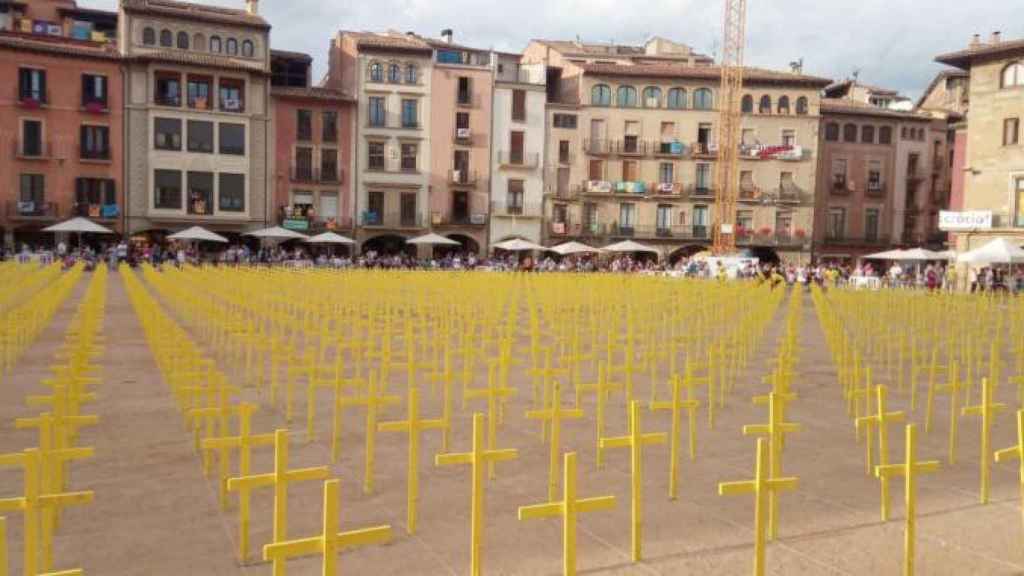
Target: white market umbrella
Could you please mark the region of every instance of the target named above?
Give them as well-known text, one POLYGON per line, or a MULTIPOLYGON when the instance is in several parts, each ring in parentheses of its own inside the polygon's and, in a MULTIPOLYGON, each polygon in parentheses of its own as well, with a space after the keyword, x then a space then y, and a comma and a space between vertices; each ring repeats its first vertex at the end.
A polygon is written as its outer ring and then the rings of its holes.
POLYGON ((658 249, 630 240, 626 240, 621 242, 604 247, 603 250, 610 252, 629 253, 643 252, 648 253, 660 254, 658 249))
POLYGON ((897 259, 907 261, 920 261, 941 260, 946 259, 944 253, 932 251, 921 248, 916 248, 902 251, 902 255, 897 259))
POLYGON ((178 232, 167 237, 169 239, 176 240, 199 241, 205 241, 223 243, 230 242, 227 238, 206 229, 200 226, 194 226, 178 232))
POLYGON ((245 233, 244 235, 264 239, 286 240, 297 239, 307 239, 308 237, 300 233, 277 226, 245 233))
POLYGON ((956 259, 960 262, 974 264, 1005 264, 1024 263, 1024 249, 1004 238, 996 238, 983 246, 962 254, 956 259))
POLYGON ((80 234, 85 233, 113 234, 113 231, 84 217, 76 217, 71 219, 45 228, 42 232, 67 233, 76 233, 80 234))
POLYGON ((547 249, 563 256, 577 254, 583 254, 588 253, 595 254, 602 253, 601 249, 596 248, 574 241, 570 241, 547 249))
POLYGON ((545 250, 545 247, 522 239, 517 238, 494 244, 494 248, 513 252, 524 251, 545 250))
POLYGON ((891 250, 867 255, 862 257, 864 259, 887 260, 901 260, 904 253, 904 250, 891 250))
POLYGON ((315 244, 343 244, 348 245, 355 244, 355 240, 330 231, 328 231, 305 239, 305 242, 315 244))
POLYGON ((434 233, 428 233, 428 234, 413 238, 406 241, 407 244, 416 245, 433 245, 457 246, 461 244, 458 242, 434 233))

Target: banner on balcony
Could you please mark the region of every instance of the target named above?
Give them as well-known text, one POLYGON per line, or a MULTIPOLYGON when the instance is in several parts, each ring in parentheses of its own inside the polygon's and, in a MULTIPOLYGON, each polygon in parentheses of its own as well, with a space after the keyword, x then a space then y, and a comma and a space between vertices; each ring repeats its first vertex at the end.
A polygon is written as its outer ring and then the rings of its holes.
POLYGON ((939 218, 939 230, 944 231, 961 231, 988 230, 992 228, 992 211, 940 211, 939 218))
POLYGON ((289 230, 304 231, 309 229, 309 221, 305 219, 284 219, 282 223, 282 227, 289 230))

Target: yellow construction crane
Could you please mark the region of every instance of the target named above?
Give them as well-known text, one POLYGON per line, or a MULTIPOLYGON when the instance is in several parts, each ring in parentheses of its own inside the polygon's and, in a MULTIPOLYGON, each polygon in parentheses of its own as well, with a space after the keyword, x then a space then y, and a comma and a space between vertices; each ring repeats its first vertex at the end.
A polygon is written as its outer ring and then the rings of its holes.
POLYGON ((723 50, 720 64, 721 72, 721 83, 718 100, 719 110, 716 181, 717 187, 713 234, 713 253, 717 255, 732 254, 735 250, 735 237, 736 204, 739 186, 739 143, 741 135, 741 102, 745 38, 746 0, 724 0, 723 50))

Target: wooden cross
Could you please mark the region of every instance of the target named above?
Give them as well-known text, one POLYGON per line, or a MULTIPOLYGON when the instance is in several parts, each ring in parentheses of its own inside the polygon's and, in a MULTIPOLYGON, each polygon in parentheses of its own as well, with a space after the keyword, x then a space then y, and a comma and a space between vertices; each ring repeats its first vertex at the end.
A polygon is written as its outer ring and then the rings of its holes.
POLYGON ((657 401, 651 402, 650 407, 651 411, 666 410, 671 410, 670 455, 670 476, 669 495, 672 500, 677 499, 679 447, 681 409, 686 409, 688 413, 690 458, 694 458, 696 447, 696 411, 699 406, 699 402, 692 398, 692 388, 688 388, 686 401, 682 399, 680 389, 683 385, 683 379, 677 374, 673 374, 670 378, 672 389, 671 401, 657 401))
POLYGON ((518 458, 518 451, 514 449, 501 449, 485 448, 484 427, 484 415, 477 413, 473 417, 472 450, 466 453, 454 453, 436 454, 435 465, 467 464, 471 466, 472 481, 471 486, 471 576, 480 576, 482 572, 481 553, 483 534, 483 516, 485 473, 485 464, 518 458))
MULTIPOLYGON (((887 387, 880 385, 875 387, 876 404, 877 412, 873 415, 859 418, 854 422, 858 428, 863 427, 868 429, 868 438, 867 463, 873 473, 872 444, 870 430, 877 427, 879 452, 877 458, 879 465, 888 465, 888 424, 905 421, 905 413, 901 411, 887 412, 887 387)), ((887 476, 879 477, 881 489, 881 511, 882 521, 888 521, 890 511, 889 480, 887 476)))
MULTIPOLYGON (((265 545, 263 551, 264 560, 272 561, 275 566, 283 566, 287 558, 316 554, 322 555, 321 572, 324 576, 335 576, 337 572, 337 554, 340 549, 386 542, 392 538, 392 530, 389 524, 339 533, 339 520, 338 516, 340 480, 332 479, 324 482, 323 511, 323 526, 321 534, 311 537, 265 545)), ((284 574, 283 567, 280 574, 284 574)))
POLYGON ((519 507, 518 516, 520 520, 535 518, 562 517, 563 527, 563 574, 567 576, 576 575, 576 532, 577 517, 580 513, 612 509, 615 504, 615 496, 606 496, 581 499, 577 497, 577 454, 573 452, 564 454, 563 495, 561 500, 537 505, 519 507))
POLYGON ((639 562, 642 557, 641 547, 642 535, 642 446, 650 444, 661 444, 666 442, 667 438, 666 433, 649 433, 645 434, 641 433, 640 405, 638 401, 631 401, 629 407, 629 433, 625 436, 609 438, 599 438, 599 447, 603 449, 625 447, 630 449, 631 477, 631 515, 632 519, 631 532, 631 556, 634 562, 639 562))
MULTIPOLYGON (((769 423, 759 425, 744 425, 742 431, 744 435, 757 435, 764 436, 768 439, 769 459, 769 470, 772 478, 779 478, 782 474, 782 453, 785 434, 797 432, 801 428, 799 424, 783 422, 783 403, 796 397, 794 394, 784 394, 773 392, 765 397, 758 397, 754 399, 755 403, 767 403, 769 410, 769 423)), ((777 535, 778 511, 778 500, 776 492, 772 491, 768 493, 769 505, 768 530, 768 540, 774 540, 777 535)))
POLYGON ((550 423, 551 431, 550 435, 548 497, 550 501, 554 501, 558 490, 559 465, 558 460, 560 453, 560 437, 562 421, 569 419, 581 419, 583 415, 583 409, 563 408, 561 401, 561 391, 559 383, 554 381, 550 409, 529 411, 525 414, 527 419, 540 420, 550 423))
POLYGON ((49 493, 41 490, 42 457, 38 449, 28 449, 23 452, 0 455, 0 466, 22 466, 24 476, 24 493, 22 497, 0 499, 0 512, 22 510, 24 523, 23 534, 23 571, 25 576, 35 576, 42 572, 49 571, 52 564, 52 557, 44 556, 40 563, 40 543, 44 550, 52 550, 52 535, 40 534, 39 512, 43 510, 64 508, 70 506, 87 504, 93 501, 94 495, 93 491, 65 492, 49 493))
MULTIPOLYGON (((325 479, 328 475, 328 468, 324 466, 289 470, 289 444, 288 431, 284 429, 277 429, 274 434, 275 455, 274 456, 274 472, 232 478, 228 480, 227 487, 229 491, 241 491, 270 486, 274 487, 273 526, 273 543, 284 542, 287 535, 287 507, 288 485, 293 482, 325 479)), ((275 561, 273 567, 273 576, 284 576, 284 562, 275 561)), ((248 541, 248 525, 240 527, 248 541)))
POLYGON ((994 456, 995 462, 1000 462, 1009 461, 1014 459, 1018 460, 1019 466, 1019 480, 1021 495, 1021 504, 1022 520, 1024 520, 1024 410, 1017 411, 1017 428, 1018 444, 1012 447, 996 451, 994 456))
MULTIPOLYGON (((488 363, 488 386, 483 389, 468 389, 464 396, 469 399, 486 398, 488 407, 487 412, 487 450, 496 450, 497 428, 499 417, 500 402, 509 397, 515 395, 517 391, 511 388, 502 387, 497 376, 498 363, 492 359, 488 363)), ((488 464, 488 478, 494 478, 493 464, 488 464)))
POLYGON ((605 361, 598 361, 597 382, 593 384, 583 384, 577 387, 576 407, 580 408, 580 396, 582 392, 591 391, 595 392, 596 398, 596 424, 598 441, 596 456, 597 467, 602 469, 604 450, 599 441, 605 434, 605 411, 609 393, 622 389, 622 385, 609 382, 608 376, 607 365, 605 361))
POLYGON ((407 533, 411 535, 416 531, 417 517, 416 513, 419 494, 419 485, 418 478, 420 447, 420 435, 423 431, 438 429, 444 430, 448 425, 443 418, 429 420, 421 419, 419 412, 419 398, 417 388, 413 387, 408 390, 407 413, 407 419, 403 421, 383 422, 378 425, 378 431, 408 432, 407 491, 407 533))
POLYGON ((762 576, 765 572, 765 557, 766 531, 765 521, 767 500, 766 495, 778 491, 796 489, 799 478, 792 477, 780 478, 771 476, 767 461, 769 456, 768 446, 765 438, 758 438, 755 466, 755 475, 754 480, 719 483, 718 488, 719 496, 754 493, 755 499, 755 551, 753 571, 754 576, 762 576))
POLYGON ((939 461, 916 461, 916 425, 910 424, 906 425, 905 451, 906 462, 898 464, 880 465, 875 468, 876 477, 902 475, 905 479, 905 505, 906 509, 905 540, 904 576, 909 576, 913 574, 915 538, 916 492, 916 482, 918 474, 936 472, 939 467, 939 461))
POLYGON ((975 415, 981 417, 980 494, 980 502, 984 504, 988 503, 990 490, 990 470, 992 458, 991 441, 991 429, 997 413, 1006 408, 1005 404, 993 402, 993 389, 996 383, 988 378, 982 378, 982 396, 980 405, 966 407, 962 409, 962 416, 975 415))

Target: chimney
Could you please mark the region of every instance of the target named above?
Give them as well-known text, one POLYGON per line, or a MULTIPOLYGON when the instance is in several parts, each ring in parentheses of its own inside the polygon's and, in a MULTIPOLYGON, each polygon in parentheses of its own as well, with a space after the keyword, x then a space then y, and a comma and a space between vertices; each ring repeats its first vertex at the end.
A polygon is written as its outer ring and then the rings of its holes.
POLYGON ((453 30, 449 28, 441 30, 441 36, 445 41, 446 43, 451 44, 453 39, 453 30))
POLYGON ((998 44, 1001 40, 1001 32, 999 31, 994 31, 993 33, 992 31, 990 43, 993 44, 998 44))
POLYGON ((250 15, 258 15, 258 0, 245 0, 246 12, 250 15))
POLYGON ((969 45, 970 48, 975 48, 981 45, 980 36, 980 34, 974 34, 971 41, 969 45))

